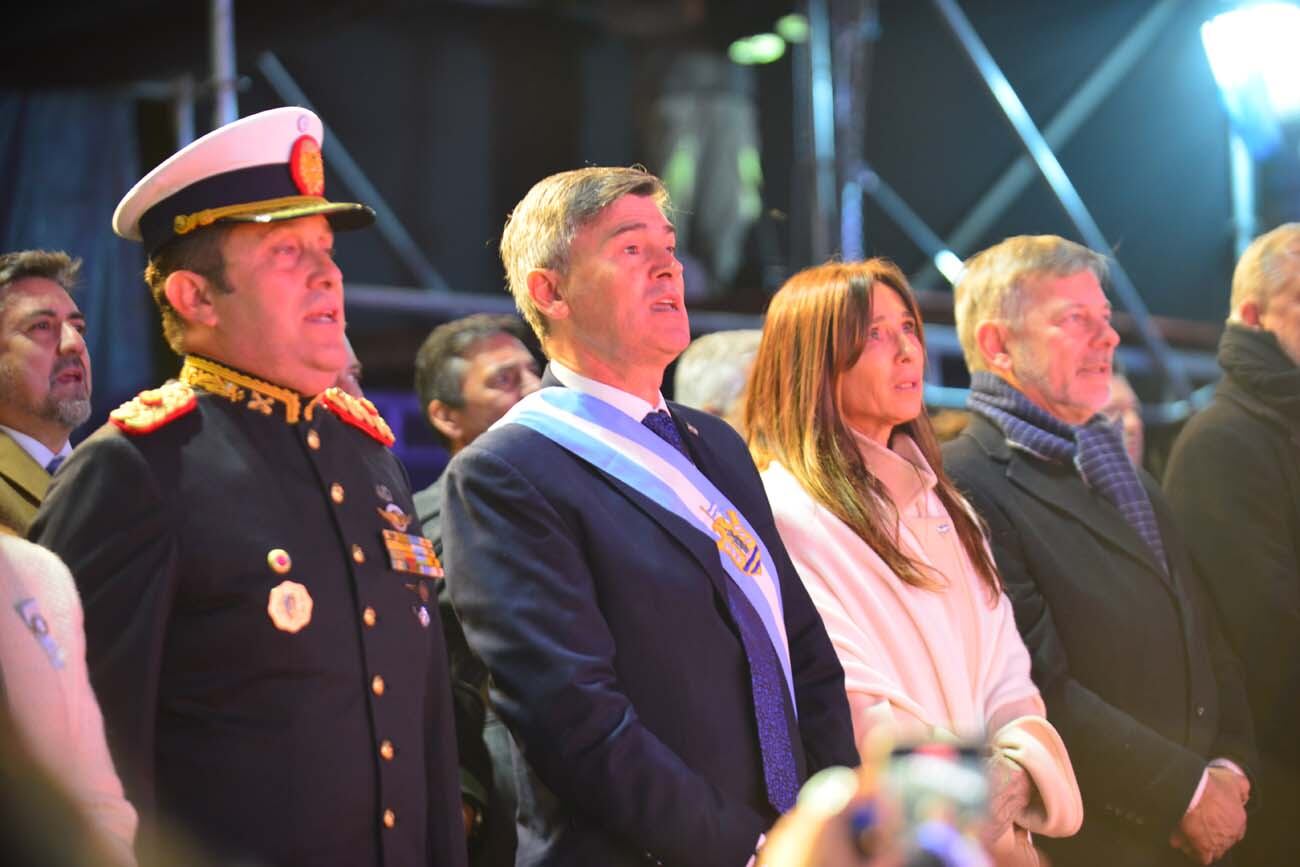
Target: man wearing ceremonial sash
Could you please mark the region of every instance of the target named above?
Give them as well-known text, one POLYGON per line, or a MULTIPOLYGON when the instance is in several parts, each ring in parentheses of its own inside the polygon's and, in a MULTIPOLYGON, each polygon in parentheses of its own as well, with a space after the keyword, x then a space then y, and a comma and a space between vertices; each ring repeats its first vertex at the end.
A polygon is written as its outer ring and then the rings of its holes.
POLYGON ((826 766, 857 764, 841 670, 824 629, 779 539, 759 478, 741 440, 724 421, 665 401, 659 391, 665 369, 690 341, 666 192, 657 178, 635 169, 587 168, 543 179, 517 206, 503 233, 502 256, 518 307, 540 338, 550 361, 542 386, 453 459, 445 476, 444 559, 451 595, 471 645, 492 672, 494 704, 517 740, 519 865, 590 864, 745 865, 776 816, 790 807, 804 778, 826 766))

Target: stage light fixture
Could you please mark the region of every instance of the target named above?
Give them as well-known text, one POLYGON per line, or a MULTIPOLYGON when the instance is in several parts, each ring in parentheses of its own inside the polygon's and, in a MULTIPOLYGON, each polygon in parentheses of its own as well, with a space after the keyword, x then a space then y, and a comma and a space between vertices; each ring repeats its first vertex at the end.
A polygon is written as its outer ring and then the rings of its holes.
POLYGON ((757 65, 775 62, 784 55, 786 44, 782 37, 774 33, 760 33, 735 40, 730 46, 728 52, 729 58, 738 65, 757 65))
POLYGON ((1207 20, 1201 27, 1201 37, 1213 73, 1233 125, 1257 158, 1268 156, 1281 144, 1281 123, 1300 118, 1300 56, 1295 49, 1300 40, 1300 6, 1292 2, 1259 2, 1241 5, 1207 20))
POLYGON ((775 24, 775 31, 789 44, 802 44, 806 42, 809 36, 809 24, 807 19, 804 15, 797 13, 791 13, 781 17, 775 24))

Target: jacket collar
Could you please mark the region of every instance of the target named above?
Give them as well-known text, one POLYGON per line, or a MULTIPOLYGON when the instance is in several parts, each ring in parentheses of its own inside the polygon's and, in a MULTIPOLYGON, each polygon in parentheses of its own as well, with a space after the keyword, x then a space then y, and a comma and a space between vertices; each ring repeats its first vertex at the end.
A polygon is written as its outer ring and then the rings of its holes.
MULTIPOLYGON (((1117 549, 1157 574, 1162 582, 1168 587, 1170 579, 1156 561, 1150 549, 1114 506, 1089 489, 1073 466, 1043 459, 1011 446, 999 430, 987 420, 976 415, 970 421, 966 431, 992 459, 1005 466, 1005 473, 1010 483, 1057 511, 1070 516, 1109 546, 1117 549)), ((1158 519, 1161 531, 1165 529, 1163 521, 1158 519)))
POLYGON ((43 500, 49 488, 51 476, 17 442, 6 433, 0 431, 0 474, 38 503, 43 500))
POLYGON ((189 354, 185 359, 178 378, 183 382, 199 390, 223 397, 237 404, 242 404, 248 409, 270 416, 278 417, 290 424, 297 424, 306 402, 298 392, 263 380, 203 357, 189 354))

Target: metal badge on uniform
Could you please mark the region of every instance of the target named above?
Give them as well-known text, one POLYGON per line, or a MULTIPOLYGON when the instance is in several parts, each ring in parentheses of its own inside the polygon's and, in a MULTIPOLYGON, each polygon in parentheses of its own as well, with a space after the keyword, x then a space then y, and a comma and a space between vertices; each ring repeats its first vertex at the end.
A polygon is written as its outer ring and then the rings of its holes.
POLYGON ((383 519, 395 530, 399 532, 404 532, 411 521, 411 517, 402 511, 400 507, 393 503, 388 503, 383 509, 377 509, 378 514, 383 519))
POLYGON ((62 669, 65 663, 63 652, 51 634, 48 623, 39 610, 35 598, 27 598, 16 603, 14 607, 18 615, 40 644, 51 664, 56 669, 62 669))
POLYGON ((391 503, 393 498, 390 490, 385 484, 377 484, 375 490, 377 496, 386 503, 391 503))
POLYGON ((404 586, 419 598, 420 602, 412 606, 412 611, 423 628, 428 628, 431 623, 431 617, 428 610, 428 604, 435 596, 436 579, 420 577, 408 583, 404 586))
POLYGON ((426 605, 420 605, 412 606, 418 620, 422 627, 427 629, 431 623, 431 618, 426 605))
POLYGON ((441 578, 444 574, 440 561, 435 552, 432 541, 421 536, 385 528, 382 532, 385 547, 389 554, 391 567, 396 571, 422 575, 433 578, 441 578))
POLYGON ((270 591, 267 609, 269 615, 276 628, 289 633, 296 633, 305 627, 310 623, 313 606, 313 601, 306 587, 294 581, 284 580, 270 591))

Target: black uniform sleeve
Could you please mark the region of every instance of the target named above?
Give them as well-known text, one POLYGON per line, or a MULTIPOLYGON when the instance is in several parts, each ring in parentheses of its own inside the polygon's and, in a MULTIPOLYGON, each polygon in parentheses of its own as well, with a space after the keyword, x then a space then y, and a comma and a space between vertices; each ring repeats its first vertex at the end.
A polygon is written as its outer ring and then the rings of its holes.
POLYGON ((150 467, 130 440, 110 430, 103 430, 77 449, 58 475, 32 527, 29 538, 59 554, 73 574, 84 606, 87 662, 91 680, 102 709, 110 748, 129 800, 144 812, 152 809, 155 721, 165 628, 175 592, 177 555, 173 509, 169 509, 150 467))

